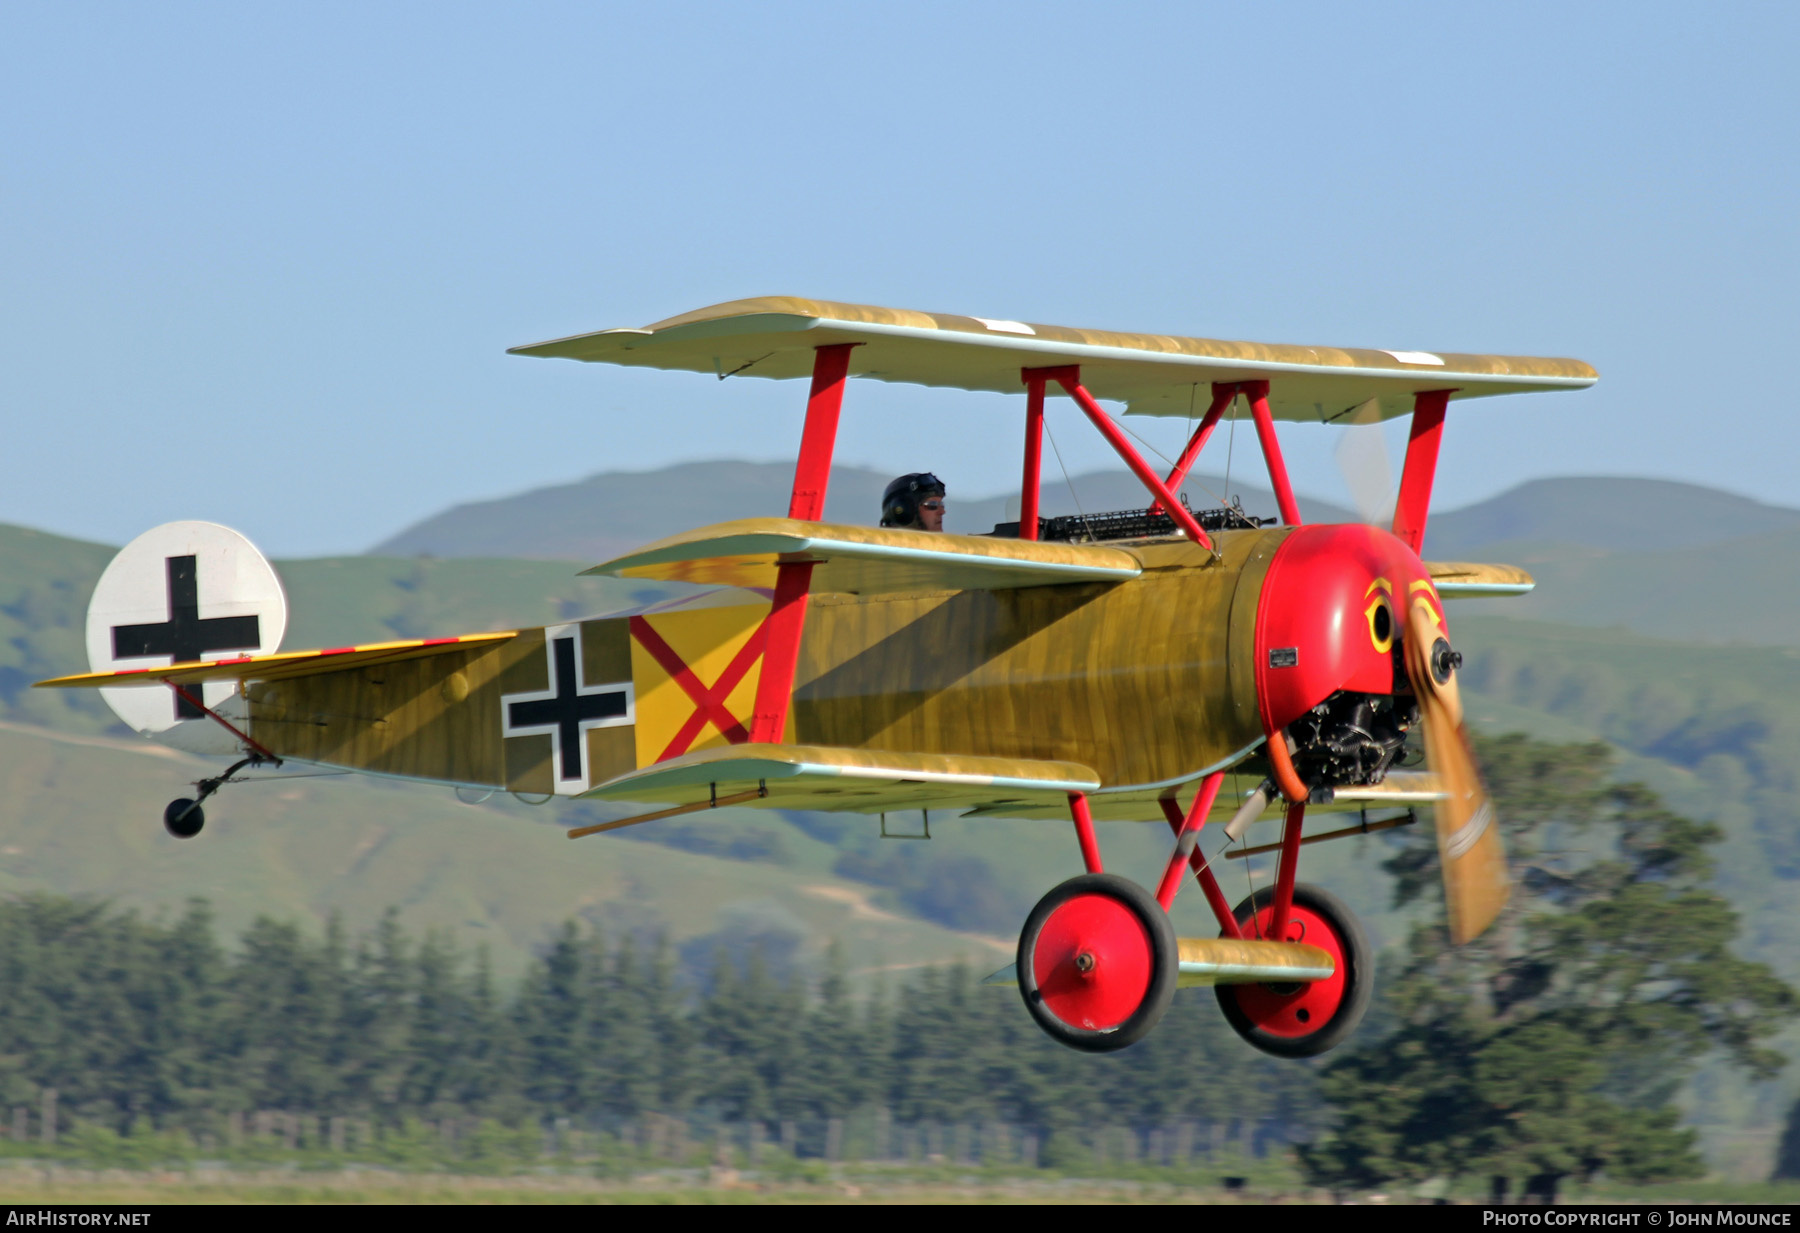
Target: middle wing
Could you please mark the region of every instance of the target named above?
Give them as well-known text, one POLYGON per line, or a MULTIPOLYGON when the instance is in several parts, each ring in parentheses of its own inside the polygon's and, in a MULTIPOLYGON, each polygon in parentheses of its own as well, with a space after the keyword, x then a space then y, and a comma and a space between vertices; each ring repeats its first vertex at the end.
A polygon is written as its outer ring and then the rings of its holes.
POLYGON ((784 518, 751 518, 707 526, 663 540, 585 571, 592 574, 750 588, 773 588, 780 562, 814 562, 811 591, 861 594, 973 589, 993 590, 1081 582, 1120 582, 1136 577, 1143 568, 1135 554, 1120 548, 817 523, 784 518))

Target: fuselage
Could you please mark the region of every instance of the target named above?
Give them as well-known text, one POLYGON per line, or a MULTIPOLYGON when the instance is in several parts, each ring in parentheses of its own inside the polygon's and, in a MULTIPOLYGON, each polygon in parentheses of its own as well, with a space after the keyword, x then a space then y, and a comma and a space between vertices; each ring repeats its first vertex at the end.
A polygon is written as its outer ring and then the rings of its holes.
MULTIPOLYGON (((1385 531, 1352 525, 1219 532, 1214 553, 1182 540, 1122 544, 1144 567, 1130 581, 902 594, 812 596, 804 625, 787 741, 797 744, 1072 762, 1095 769, 1106 793, 1185 780, 1243 759, 1267 736, 1305 717, 1319 729, 1327 700, 1346 692, 1374 698, 1395 693, 1394 639, 1406 603, 1436 599, 1419 559, 1385 531)), ((534 793, 577 795, 615 776, 694 750, 744 741, 758 683, 767 600, 749 591, 722 591, 695 603, 521 631, 508 641, 407 662, 254 684, 247 690, 249 732, 283 756, 391 774, 534 793)))
POLYGON ((1254 744, 1261 734, 1255 691, 1254 630, 1261 581, 1287 529, 1219 533, 1217 556, 1183 540, 1130 546, 1145 568, 1133 581, 935 594, 815 597, 809 609, 796 679, 790 738, 800 743, 1069 761, 1092 766, 1107 786, 1154 783, 1211 766, 1254 744))

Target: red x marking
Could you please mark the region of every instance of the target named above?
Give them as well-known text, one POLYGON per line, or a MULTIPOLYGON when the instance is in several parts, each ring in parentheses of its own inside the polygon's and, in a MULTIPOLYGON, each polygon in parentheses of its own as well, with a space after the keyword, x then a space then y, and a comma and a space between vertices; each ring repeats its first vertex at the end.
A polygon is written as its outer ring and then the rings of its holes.
POLYGON ((631 635, 679 685, 697 707, 656 760, 660 762, 687 752, 709 721, 721 732, 729 743, 744 743, 750 738, 746 727, 727 709, 726 700, 764 650, 767 638, 767 618, 737 653, 711 687, 705 686, 693 671, 643 617, 631 617, 630 622, 631 635))

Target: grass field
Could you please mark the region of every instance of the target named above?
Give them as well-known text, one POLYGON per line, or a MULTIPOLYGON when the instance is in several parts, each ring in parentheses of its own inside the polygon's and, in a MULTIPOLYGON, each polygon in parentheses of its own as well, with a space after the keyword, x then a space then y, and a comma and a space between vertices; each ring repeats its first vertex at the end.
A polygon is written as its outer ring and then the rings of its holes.
POLYGON ((616 1182, 577 1177, 513 1178, 474 1178, 445 1175, 396 1175, 354 1172, 337 1175, 140 1175, 60 1172, 34 1178, 0 1180, 0 1203, 15 1204, 555 1204, 947 1204, 1192 1203, 1266 1201, 1271 1195, 1236 1195, 1221 1188, 1089 1179, 925 1181, 839 1177, 815 1183, 767 1182, 729 1175, 706 1179, 689 1176, 645 1177, 616 1182))
MULTIPOLYGON (((995 1171, 850 1165, 801 1169, 799 1177, 683 1168, 608 1180, 571 1172, 495 1177, 353 1168, 329 1171, 197 1169, 157 1172, 16 1166, 0 1170, 0 1204, 28 1205, 143 1204, 532 1204, 555 1205, 670 1204, 1202 1204, 1331 1203, 1334 1195, 1274 1178, 1249 1178, 1242 1187, 1229 1188, 1217 1171, 1179 1175, 1167 1170, 1143 1170, 1141 1176, 1107 1178, 995 1171)), ((1800 1183, 1741 1184, 1701 1181, 1660 1186, 1568 1185, 1560 1197, 1564 1203, 1684 1205, 1691 1204, 1800 1204, 1800 1183)), ((1335 1200, 1365 1204, 1480 1203, 1486 1198, 1479 1186, 1466 1185, 1341 1196, 1335 1200)))

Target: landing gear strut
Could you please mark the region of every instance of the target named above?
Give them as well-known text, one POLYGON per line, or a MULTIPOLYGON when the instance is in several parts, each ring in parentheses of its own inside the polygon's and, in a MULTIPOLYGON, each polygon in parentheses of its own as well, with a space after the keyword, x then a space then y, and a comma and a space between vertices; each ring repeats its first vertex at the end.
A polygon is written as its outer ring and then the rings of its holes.
POLYGON ((254 753, 231 765, 222 775, 196 781, 197 795, 193 798, 178 798, 167 805, 163 815, 163 826, 171 836, 178 839, 188 839, 197 836, 205 825, 205 816, 202 803, 246 767, 272 763, 278 765, 280 760, 258 753, 254 753))
POLYGON ((186 839, 196 837, 203 828, 205 819, 202 803, 246 767, 268 764, 280 767, 283 760, 205 704, 199 685, 192 691, 174 681, 164 681, 178 697, 221 726, 249 750, 248 755, 232 765, 221 775, 196 781, 197 795, 193 798, 177 798, 165 808, 163 819, 165 828, 172 837, 186 839))

